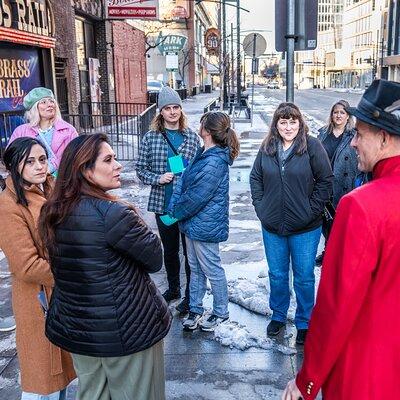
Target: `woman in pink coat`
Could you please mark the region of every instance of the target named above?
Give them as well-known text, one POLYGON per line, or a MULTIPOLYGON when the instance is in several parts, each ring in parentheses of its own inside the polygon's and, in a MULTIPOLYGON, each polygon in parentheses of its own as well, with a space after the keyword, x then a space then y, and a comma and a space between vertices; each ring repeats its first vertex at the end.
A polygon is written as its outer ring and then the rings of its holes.
POLYGON ((26 110, 25 116, 27 123, 19 126, 15 129, 10 139, 9 143, 20 137, 30 137, 38 139, 46 148, 49 156, 48 164, 50 173, 56 176, 63 151, 70 141, 79 135, 75 128, 61 118, 60 109, 52 91, 43 87, 39 87, 31 90, 24 98, 24 106, 26 110))

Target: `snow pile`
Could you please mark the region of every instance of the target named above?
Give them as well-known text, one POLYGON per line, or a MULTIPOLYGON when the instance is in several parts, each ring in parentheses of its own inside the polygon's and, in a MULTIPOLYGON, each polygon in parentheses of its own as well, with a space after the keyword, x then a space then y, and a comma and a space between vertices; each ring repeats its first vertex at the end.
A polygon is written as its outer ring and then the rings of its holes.
POLYGON ((251 334, 246 327, 241 325, 234 321, 230 321, 219 325, 218 325, 214 332, 214 338, 224 346, 229 346, 231 349, 236 348, 240 350, 245 350, 252 347, 264 349, 276 349, 281 352, 288 355, 295 354, 297 353, 296 349, 276 344, 274 341, 268 338, 251 334))
POLYGON ((262 315, 270 315, 271 311, 268 304, 269 294, 269 289, 266 288, 264 281, 260 279, 254 280, 249 280, 245 278, 239 278, 236 280, 230 280, 228 283, 229 300, 249 310, 262 315))
MULTIPOLYGON (((253 312, 263 315, 268 316, 272 315, 272 311, 269 307, 269 299, 270 293, 268 276, 254 280, 243 278, 239 278, 235 280, 230 280, 228 283, 228 287, 229 301, 239 305, 253 312)), ((288 319, 293 321, 296 307, 295 295, 292 290, 291 295, 291 299, 288 312, 288 319)))

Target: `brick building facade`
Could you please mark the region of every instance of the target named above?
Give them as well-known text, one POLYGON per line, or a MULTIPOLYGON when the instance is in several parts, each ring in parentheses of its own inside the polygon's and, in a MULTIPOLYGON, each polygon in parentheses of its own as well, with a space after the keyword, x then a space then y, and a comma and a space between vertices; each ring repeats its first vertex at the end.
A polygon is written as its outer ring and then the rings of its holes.
POLYGON ((147 100, 146 67, 145 53, 146 47, 144 33, 141 31, 122 21, 115 21, 112 28, 113 36, 116 97, 117 102, 123 102, 145 103, 147 100))
POLYGON ((8 76, 0 77, 0 88, 15 85, 15 90, 0 90, 0 112, 23 112, 22 103, 23 97, 33 87, 43 85, 54 90, 63 114, 91 113, 94 109, 87 105, 91 102, 146 102, 146 69, 144 33, 122 21, 113 21, 105 20, 104 0, 23 0, 26 11, 25 19, 15 12, 16 0, 10 0, 4 3, 0 2, 0 12, 5 17, 0 20, 0 63, 15 63, 33 59, 31 77, 20 82, 8 76), (42 7, 44 3, 43 16, 31 23, 29 7, 42 7), (21 44, 20 40, 27 35, 31 36, 21 44), (24 23, 28 21, 29 25, 23 30, 24 23), (16 85, 22 85, 19 90, 16 85))

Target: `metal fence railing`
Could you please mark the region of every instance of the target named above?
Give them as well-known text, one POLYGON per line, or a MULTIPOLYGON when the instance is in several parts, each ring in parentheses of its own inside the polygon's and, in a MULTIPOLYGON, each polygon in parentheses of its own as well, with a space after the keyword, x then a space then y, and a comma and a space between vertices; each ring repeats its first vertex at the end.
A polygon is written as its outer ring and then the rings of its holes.
POLYGON ((204 113, 206 113, 213 110, 217 108, 219 104, 219 98, 215 98, 207 104, 204 108, 204 113))
POLYGON ((156 113, 156 104, 150 105, 146 103, 82 103, 79 110, 84 111, 85 107, 89 107, 92 113, 70 114, 63 116, 66 121, 75 126, 80 134, 84 134, 103 133, 107 135, 118 159, 123 160, 134 160, 137 156, 141 138, 145 132, 149 130, 150 124, 156 113), (96 114, 101 110, 103 114, 96 114))
MULTIPOLYGON (((148 131, 152 120, 156 113, 156 105, 144 103, 119 103, 104 102, 100 103, 80 103, 78 114, 62 114, 63 119, 75 127, 79 134, 86 134, 103 133, 107 135, 114 150, 119 160, 133 160, 137 157, 140 140, 144 133, 148 131)), ((0 155, 1 157, 12 133, 15 128, 25 122, 22 113, 4 113, 0 115, 0 155)))

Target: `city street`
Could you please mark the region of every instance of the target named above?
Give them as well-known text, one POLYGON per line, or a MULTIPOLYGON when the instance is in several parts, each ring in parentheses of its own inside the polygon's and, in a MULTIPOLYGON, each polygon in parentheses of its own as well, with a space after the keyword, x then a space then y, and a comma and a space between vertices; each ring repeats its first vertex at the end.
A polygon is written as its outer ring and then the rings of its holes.
MULTIPOLYGON (((343 99, 349 102, 351 106, 356 106, 361 96, 362 91, 352 91, 340 89, 309 89, 305 90, 295 90, 294 98, 296 105, 298 105, 303 112, 305 112, 322 123, 325 123, 328 117, 331 106, 337 101, 343 99)), ((271 97, 280 101, 285 101, 285 89, 265 89, 261 86, 256 88, 256 92, 267 97, 271 97)))
MULTIPOLYGON (((230 304, 230 322, 214 334, 201 332, 188 333, 182 331, 181 320, 174 308, 176 304, 171 304, 174 320, 171 330, 165 341, 165 366, 167 382, 166 390, 168 400, 195 400, 278 399, 287 381, 293 378, 302 361, 302 347, 294 346, 295 328, 290 320, 284 334, 273 340, 266 337, 269 310, 268 303, 269 285, 259 222, 256 218, 251 202, 248 175, 260 144, 267 130, 265 119, 269 119, 273 110, 284 96, 284 90, 268 90, 257 86, 255 100, 255 114, 253 127, 248 123, 236 123, 236 130, 241 139, 241 154, 231 168, 230 203, 230 236, 228 241, 221 244, 222 258, 229 282, 230 304), (267 117, 262 120, 261 111, 267 117)), ((0 399, 17 400, 20 395, 18 380, 18 364, 15 348, 15 333, 1 333, 0 338, 0 399)), ((300 106, 317 121, 308 120, 317 128, 324 119, 332 103, 343 97, 355 105, 360 94, 317 90, 296 91, 296 98, 300 106)), ((117 192, 121 197, 137 206, 150 226, 156 230, 154 216, 146 211, 149 188, 138 183, 132 163, 126 163, 123 175, 123 187, 117 192)), ((204 106, 219 93, 202 94, 184 101, 184 109, 188 115, 190 126, 197 130, 204 106)), ((6 261, 0 252, 0 303, 2 315, 11 315, 10 279, 7 269, 6 261)), ((152 276, 162 292, 166 287, 166 276, 164 270, 152 276)), ((68 400, 74 400, 77 387, 75 383, 71 388, 68 400)), ((293 298, 288 317, 293 317, 294 302, 293 298)), ((207 295, 206 305, 211 306, 211 296, 207 295)), ((317 282, 320 270, 316 268, 317 282)))

